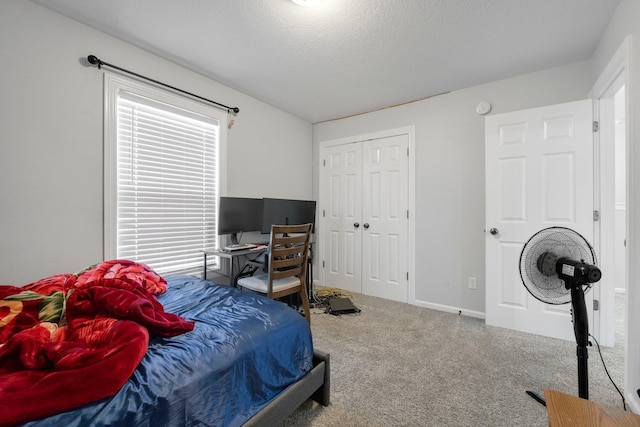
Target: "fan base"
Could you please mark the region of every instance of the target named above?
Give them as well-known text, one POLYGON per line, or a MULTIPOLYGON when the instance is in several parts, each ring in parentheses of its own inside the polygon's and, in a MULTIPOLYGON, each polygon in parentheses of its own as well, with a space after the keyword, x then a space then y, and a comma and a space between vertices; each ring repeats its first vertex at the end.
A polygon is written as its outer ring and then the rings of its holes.
POLYGON ((539 403, 543 405, 544 406, 546 406, 546 402, 544 398, 539 393, 532 391, 527 390, 526 393, 539 403))

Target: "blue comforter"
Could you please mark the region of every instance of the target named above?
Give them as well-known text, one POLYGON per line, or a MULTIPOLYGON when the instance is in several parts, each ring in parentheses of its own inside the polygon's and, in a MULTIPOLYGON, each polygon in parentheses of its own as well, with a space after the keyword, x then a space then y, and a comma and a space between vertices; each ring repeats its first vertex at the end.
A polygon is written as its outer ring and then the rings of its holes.
POLYGON ((244 423, 286 388, 304 376, 312 367, 313 346, 310 329, 304 317, 282 303, 189 276, 168 276, 169 290, 158 298, 167 311, 197 322, 194 331, 171 338, 152 338, 146 355, 131 378, 114 397, 44 419, 24 424, 29 426, 238 426, 244 423))

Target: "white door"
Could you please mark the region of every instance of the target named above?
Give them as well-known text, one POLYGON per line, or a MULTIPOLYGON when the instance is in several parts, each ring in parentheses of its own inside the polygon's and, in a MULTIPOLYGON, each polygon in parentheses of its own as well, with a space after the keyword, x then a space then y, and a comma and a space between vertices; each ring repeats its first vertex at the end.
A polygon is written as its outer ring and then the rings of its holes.
MULTIPOLYGON (((551 305, 540 302, 529 293, 522 283, 519 272, 519 257, 524 245, 532 235, 544 228, 555 226, 562 226, 575 230, 593 244, 593 162, 592 101, 586 100, 487 117, 485 122, 486 184, 486 324, 562 339, 574 340, 570 311, 571 304, 551 305), (492 228, 498 231, 494 236, 489 232, 492 228)), ((587 295, 587 307, 590 312, 592 297, 590 291, 587 295)))
POLYGON ((330 147, 323 159, 324 165, 322 169, 324 190, 321 201, 323 220, 322 225, 324 240, 323 244, 324 250, 324 286, 338 287, 348 291, 361 293, 361 241, 362 237, 360 225, 362 221, 362 165, 361 144, 352 143, 330 147))
POLYGON ((362 264, 362 293, 404 302, 408 302, 407 277, 408 180, 408 135, 401 135, 363 142, 363 223, 361 228, 363 249, 362 264))
POLYGON ((388 137, 327 147, 324 152, 321 176, 323 185, 322 204, 324 246, 324 284, 350 291, 406 302, 408 298, 408 265, 407 261, 408 209, 408 134, 388 137))

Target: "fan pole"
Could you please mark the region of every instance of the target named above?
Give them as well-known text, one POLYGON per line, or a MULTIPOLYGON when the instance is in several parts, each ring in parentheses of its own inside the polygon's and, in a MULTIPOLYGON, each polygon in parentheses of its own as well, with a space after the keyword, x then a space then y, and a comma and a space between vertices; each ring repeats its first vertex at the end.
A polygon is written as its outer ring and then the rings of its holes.
POLYGON ((589 399, 588 392, 588 353, 587 349, 588 343, 588 317, 584 295, 584 291, 581 284, 576 283, 571 283, 571 292, 573 312, 573 317, 574 331, 577 347, 578 381, 579 397, 585 399, 589 399))

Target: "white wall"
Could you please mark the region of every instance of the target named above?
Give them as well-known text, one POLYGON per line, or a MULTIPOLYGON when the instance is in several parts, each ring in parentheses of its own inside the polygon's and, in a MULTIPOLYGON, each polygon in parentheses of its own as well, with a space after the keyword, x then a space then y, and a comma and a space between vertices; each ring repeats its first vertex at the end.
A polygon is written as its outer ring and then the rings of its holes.
POLYGON ((32 2, 20 0, 3 0, 0 4, 0 54, 2 67, 0 89, 0 283, 21 285, 53 274, 77 271, 90 264, 102 260, 103 245, 102 230, 102 124, 103 88, 101 71, 85 65, 84 57, 93 54, 106 61, 171 84, 180 88, 241 109, 228 133, 228 173, 227 194, 246 197, 258 196, 308 198, 312 197, 312 133, 311 124, 204 77, 48 10, 32 2), (296 158, 294 165, 285 165, 286 158, 296 158))
MULTIPOLYGON (((416 201, 416 269, 415 304, 480 313, 485 313, 485 260, 484 117, 475 113, 475 107, 479 101, 489 101, 494 106, 490 114, 500 113, 577 100, 586 98, 591 85, 589 63, 578 63, 571 65, 466 89, 401 106, 349 118, 314 125, 314 157, 318 156, 320 142, 405 126, 415 125, 416 201), (478 290, 468 290, 467 280, 469 276, 478 278, 478 290)), ((318 194, 318 170, 314 174, 314 193, 318 194)))

